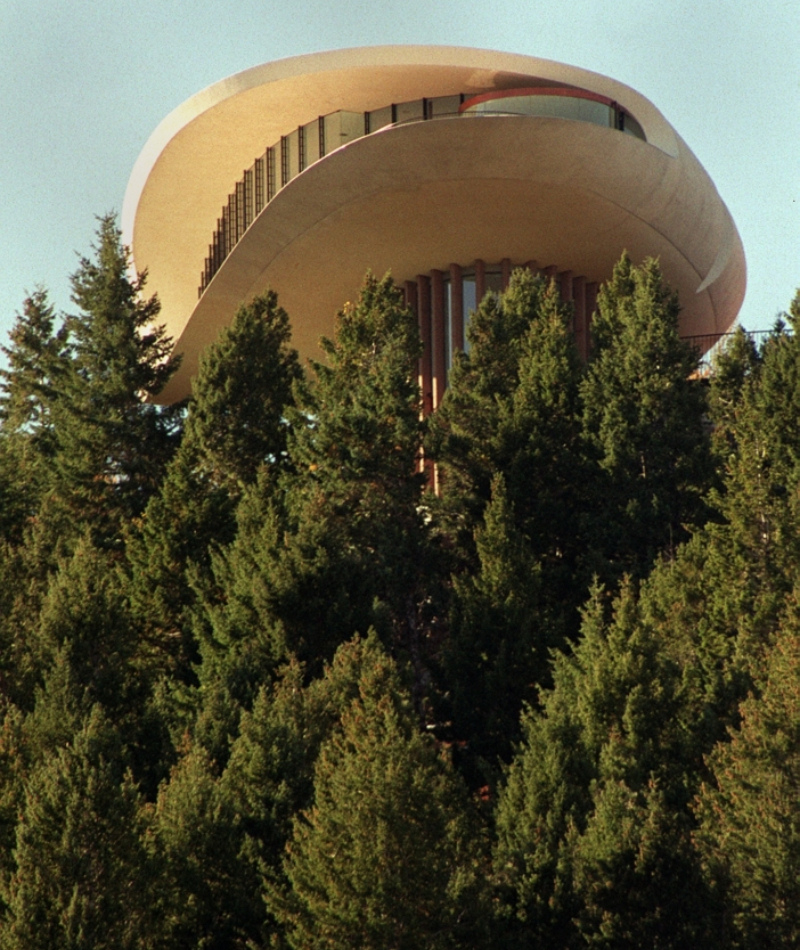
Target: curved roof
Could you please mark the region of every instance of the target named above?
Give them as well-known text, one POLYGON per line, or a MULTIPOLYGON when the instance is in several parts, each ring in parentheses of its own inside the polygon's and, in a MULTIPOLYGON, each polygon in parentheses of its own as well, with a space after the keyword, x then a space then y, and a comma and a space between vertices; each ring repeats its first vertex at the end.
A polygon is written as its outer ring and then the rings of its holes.
POLYGON ((663 271, 682 297, 684 333, 721 333, 733 323, 744 295, 745 263, 739 235, 709 176, 657 109, 631 88, 588 71, 526 56, 454 47, 392 47, 347 50, 297 57, 256 67, 209 87, 172 112, 153 133, 134 167, 123 206, 123 234, 138 270, 149 269, 148 287, 162 299, 162 317, 185 360, 163 398, 185 396, 200 353, 246 298, 271 284, 292 318, 295 344, 304 355, 315 355, 318 336, 331 332, 334 312, 357 289, 367 268, 403 279, 455 262, 539 259, 599 280, 605 278, 624 247, 635 258, 660 255, 663 271), (614 100, 639 121, 647 142, 590 124, 550 117, 500 116, 443 119, 389 127, 349 143, 312 165, 283 187, 245 232, 198 302, 199 275, 219 210, 242 173, 265 148, 298 126, 336 110, 366 111, 413 99, 551 84, 574 86, 614 100))

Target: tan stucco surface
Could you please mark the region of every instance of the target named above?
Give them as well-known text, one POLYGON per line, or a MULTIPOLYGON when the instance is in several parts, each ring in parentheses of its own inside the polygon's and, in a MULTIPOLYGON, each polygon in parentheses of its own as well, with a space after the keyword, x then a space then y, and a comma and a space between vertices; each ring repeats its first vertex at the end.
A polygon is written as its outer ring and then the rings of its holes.
POLYGON ((270 285, 292 317, 295 346, 306 356, 316 356, 319 335, 332 332, 334 312, 356 291, 367 268, 403 279, 456 262, 538 259, 596 280, 606 277, 623 247, 636 259, 655 254, 682 300, 684 333, 720 333, 733 323, 745 290, 744 254, 735 226, 706 172, 653 105, 625 86, 595 74, 543 60, 494 52, 434 47, 384 47, 299 57, 245 71, 195 96, 168 117, 151 137, 133 171, 123 211, 123 230, 138 269, 148 268, 150 290, 159 293, 164 321, 184 358, 181 370, 163 396, 172 400, 186 394, 199 355, 243 300, 270 285), (305 170, 278 193, 240 240, 198 303, 199 275, 219 209, 244 169, 282 134, 319 116, 342 108, 361 111, 411 99, 549 82, 567 83, 608 96, 630 111, 644 128, 648 142, 597 126, 563 119, 501 116, 443 119, 388 128, 348 144, 305 170))

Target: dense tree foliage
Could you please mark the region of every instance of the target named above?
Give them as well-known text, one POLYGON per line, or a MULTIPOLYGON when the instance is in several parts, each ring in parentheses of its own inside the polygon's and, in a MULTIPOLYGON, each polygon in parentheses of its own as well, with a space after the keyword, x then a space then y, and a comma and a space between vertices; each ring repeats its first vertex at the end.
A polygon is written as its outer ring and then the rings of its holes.
POLYGON ((156 402, 175 365, 143 275, 133 276, 113 218, 106 217, 73 279, 74 314, 59 315, 41 288, 25 301, 9 337, 0 389, 0 948, 261 948, 743 948, 797 946, 800 867, 800 626, 800 295, 760 347, 739 330, 703 376, 677 330, 678 304, 654 263, 622 259, 600 294, 588 360, 577 357, 570 312, 552 281, 518 270, 504 293, 487 295, 469 321, 467 353, 456 354, 440 409, 423 419, 418 379, 420 341, 416 321, 391 279, 367 276, 360 295, 337 315, 334 335, 305 372, 290 342, 290 320, 272 291, 247 302, 203 358, 187 403, 166 409, 156 402))

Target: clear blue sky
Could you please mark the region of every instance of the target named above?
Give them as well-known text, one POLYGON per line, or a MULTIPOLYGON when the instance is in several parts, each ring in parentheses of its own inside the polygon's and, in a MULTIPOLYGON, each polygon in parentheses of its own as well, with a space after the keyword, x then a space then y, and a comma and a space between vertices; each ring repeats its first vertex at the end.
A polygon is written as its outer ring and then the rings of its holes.
POLYGON ((734 217, 743 240, 748 264, 748 290, 740 321, 750 329, 766 328, 789 304, 800 280, 800 0, 513 0, 284 0, 226 0, 0 0, 0 336, 4 340, 27 291, 44 284, 59 309, 70 310, 69 277, 93 240, 96 215, 120 209, 130 171, 148 136, 166 114, 198 90, 235 72, 272 59, 340 47, 390 43, 428 43, 485 47, 554 59, 607 74, 637 89, 657 105, 705 166, 734 217))

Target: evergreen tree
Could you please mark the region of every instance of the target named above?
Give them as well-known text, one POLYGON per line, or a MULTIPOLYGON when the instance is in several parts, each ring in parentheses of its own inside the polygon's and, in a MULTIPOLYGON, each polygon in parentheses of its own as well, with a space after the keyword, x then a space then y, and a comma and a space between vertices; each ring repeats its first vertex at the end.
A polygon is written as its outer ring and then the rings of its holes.
POLYGON ((191 679, 190 665, 199 658, 189 619, 196 600, 190 576, 210 577, 212 548, 232 542, 236 530, 235 507, 246 487, 256 481, 259 467, 285 465, 286 411, 292 400, 292 385, 301 373, 296 352, 289 348, 289 321, 272 291, 239 308, 233 322, 203 354, 197 376, 193 380, 183 441, 167 470, 159 493, 150 501, 136 535, 130 541, 128 554, 132 569, 131 595, 134 607, 156 648, 162 650, 168 667, 182 679, 191 679))
POLYGON ((10 346, 1 348, 7 359, 8 368, 0 370, 0 463, 0 528, 4 536, 18 542, 25 524, 37 511, 42 496, 49 486, 52 462, 56 444, 53 417, 53 409, 68 366, 69 351, 65 327, 56 330, 56 317, 45 290, 38 290, 25 300, 23 309, 10 332, 10 346))
POLYGON ((711 375, 709 391, 709 415, 713 425, 713 447, 724 465, 730 452, 735 449, 735 436, 746 388, 755 382, 761 367, 761 357, 753 341, 742 327, 737 327, 732 337, 716 356, 711 375))
POLYGON ((414 314, 403 306, 401 293, 388 276, 380 280, 368 274, 356 305, 347 305, 338 315, 335 340, 322 340, 328 364, 314 363, 315 378, 309 386, 298 390, 299 406, 307 424, 295 426, 290 443, 291 462, 307 477, 296 481, 288 498, 289 512, 298 525, 298 536, 308 529, 306 525, 323 521, 340 562, 349 563, 370 579, 371 597, 382 602, 390 613, 396 636, 410 649, 419 634, 415 618, 425 566, 424 529, 419 511, 422 476, 417 473, 421 450, 420 395, 416 372, 421 346, 414 314))
POLYGON ((193 579, 197 577, 206 579, 210 576, 212 551, 232 541, 235 534, 234 503, 227 489, 211 484, 203 472, 198 470, 196 454, 184 440, 168 466, 158 494, 151 499, 144 513, 127 536, 127 565, 129 572, 125 586, 136 622, 142 631, 142 637, 163 673, 182 683, 195 681, 193 666, 200 658, 192 623, 192 613, 197 601, 193 579))
POLYGON ((779 631, 760 680, 763 688, 743 701, 741 725, 732 731, 730 742, 720 742, 709 759, 713 776, 700 792, 697 803, 701 826, 698 835, 708 875, 726 899, 727 915, 726 945, 745 948, 787 948, 797 946, 800 939, 800 818, 797 790, 800 779, 800 620, 795 603, 779 631))
POLYGON ((26 784, 24 812, 17 832, 15 858, 17 867, 6 890, 7 913, 0 935, 0 945, 9 950, 51 950, 54 946, 70 950, 88 947, 133 950, 153 946, 148 887, 148 866, 141 842, 142 825, 136 789, 119 768, 117 737, 97 708, 71 742, 34 771, 26 784))
POLYGON ((277 491, 268 471, 244 495, 237 512, 238 532, 234 545, 214 559, 214 589, 206 592, 204 624, 199 630, 203 660, 199 672, 202 686, 210 695, 220 685, 243 709, 251 706, 261 682, 271 679, 287 655, 297 655, 318 673, 340 643, 374 624, 384 638, 415 659, 420 685, 424 678, 423 655, 430 628, 425 614, 436 574, 420 509, 422 477, 417 473, 420 435, 419 392, 415 373, 420 344, 413 315, 402 306, 401 296, 388 277, 380 281, 369 275, 357 304, 346 307, 338 317, 336 341, 323 341, 330 363, 314 365, 315 378, 297 389, 298 408, 289 413, 293 426, 288 448, 290 465, 277 491))
MULTIPOLYGON (((729 723, 733 724, 737 707, 763 664, 763 653, 779 623, 785 600, 795 585, 800 558, 800 527, 797 488, 800 477, 796 441, 798 433, 794 415, 800 371, 800 341, 779 321, 757 358, 741 340, 738 348, 724 357, 735 365, 712 390, 722 484, 710 497, 720 523, 709 525, 700 544, 706 547, 702 567, 707 592, 703 599, 715 608, 705 610, 727 642, 729 671, 738 675, 738 689, 731 697, 729 723), (725 383, 730 375, 735 379, 732 385, 725 383)), ((795 300, 789 322, 792 326, 800 316, 800 307, 795 300)))
POLYGON ((772 467, 779 467, 782 478, 790 478, 793 485, 800 479, 800 423, 797 418, 800 405, 800 296, 799 289, 784 320, 779 320, 764 345, 762 355, 762 370, 752 394, 764 428, 763 433, 769 447, 769 462, 772 467))
POLYGON ((24 786, 27 770, 24 751, 25 739, 23 732, 23 715, 20 710, 5 699, 0 708, 0 793, 0 897, 4 901, 7 895, 11 875, 16 868, 13 851, 19 819, 24 807, 24 786))
POLYGON ((524 742, 509 772, 498 803, 495 875, 509 918, 509 938, 524 946, 546 945, 576 947, 589 943, 610 947, 691 947, 712 939, 714 922, 713 908, 704 891, 698 861, 691 840, 693 825, 688 807, 694 787, 686 764, 679 668, 663 648, 660 637, 644 619, 633 591, 624 586, 610 622, 604 619, 604 600, 597 590, 583 620, 582 637, 571 656, 557 655, 554 667, 554 688, 544 696, 542 711, 526 715, 524 742))
POLYGON ((450 533, 470 552, 474 533, 490 495, 491 483, 496 474, 502 474, 521 529, 529 536, 534 557, 564 558, 577 501, 576 488, 581 482, 578 437, 578 395, 579 363, 569 329, 570 308, 561 302, 555 284, 521 269, 513 273, 508 289, 500 296, 489 294, 471 318, 467 331, 469 351, 458 355, 450 373, 449 386, 442 405, 432 418, 428 449, 441 470, 443 513, 450 533))
POLYGON ((524 703, 536 703, 539 684, 547 680, 549 656, 547 638, 540 628, 541 570, 515 523, 514 512, 508 499, 503 476, 497 475, 493 484, 492 498, 484 512, 484 527, 476 531, 476 544, 480 566, 476 574, 457 577, 454 582, 453 605, 449 637, 444 649, 444 664, 455 736, 467 745, 466 759, 480 767, 489 766, 489 775, 501 760, 508 760, 512 748, 519 738, 519 720, 524 703))
POLYGON ((323 746, 315 769, 313 808, 295 820, 292 839, 286 850, 285 871, 292 890, 282 896, 276 887, 271 889, 274 913, 286 924, 289 946, 395 948, 477 946, 480 938, 480 840, 470 822, 464 793, 454 773, 418 731, 409 696, 401 687, 392 663, 385 657, 361 676, 358 696, 342 716, 341 727, 323 746))
MULTIPOLYGON (((341 645, 323 676, 306 683, 305 669, 295 661, 283 669, 274 684, 262 686, 251 711, 243 713, 238 737, 232 745, 230 758, 220 781, 220 789, 241 823, 244 841, 238 860, 243 864, 259 868, 266 880, 274 884, 283 880, 282 861, 285 845, 292 834, 292 817, 313 804, 315 765, 321 746, 338 726, 343 713, 358 695, 360 680, 365 671, 386 659, 374 631, 366 639, 356 638, 341 645)), ((263 922, 265 933, 279 934, 283 930, 270 912, 263 922)))
POLYGON ((198 468, 215 484, 226 486, 237 497, 242 486, 254 483, 259 466, 268 462, 279 463, 284 460, 287 433, 286 412, 292 401, 292 384, 302 376, 297 352, 289 347, 290 331, 289 318, 277 302, 277 295, 271 290, 239 308, 231 325, 222 330, 218 339, 202 356, 197 376, 193 380, 191 405, 186 425, 185 441, 198 455, 198 468))
POLYGON ((584 439, 598 466, 598 476, 594 481, 594 500, 586 518, 590 548, 587 569, 613 581, 627 571, 643 577, 659 553, 673 550, 687 537, 684 525, 703 524, 706 514, 702 499, 711 475, 708 437, 704 429, 705 398, 700 382, 691 378, 696 364, 692 348, 678 338, 678 298, 665 287, 657 262, 649 259, 637 268, 624 255, 598 296, 598 311, 593 322, 593 355, 582 385, 584 439))
POLYGON ((94 546, 86 537, 79 542, 73 555, 60 561, 58 570, 51 575, 39 609, 23 643, 16 643, 16 660, 26 674, 25 709, 30 711, 24 724, 29 755, 34 763, 46 758, 70 739, 95 704, 124 736, 124 758, 139 780, 149 782, 152 790, 163 773, 162 757, 166 737, 150 698, 157 663, 142 642, 129 609, 115 554, 94 546))
POLYGON ((146 276, 129 279, 129 251, 120 245, 120 234, 112 215, 101 218, 94 258, 83 258, 72 280, 74 301, 81 313, 66 320, 73 353, 58 402, 56 467, 58 496, 79 525, 88 525, 99 541, 118 545, 123 522, 141 513, 158 485, 173 448, 173 429, 177 418, 175 410, 163 410, 144 401, 156 397, 176 368, 168 359, 171 345, 162 327, 154 326, 160 308, 156 298, 142 299, 146 276))
POLYGON ((8 361, 8 368, 0 371, 2 396, 0 400, 2 422, 4 431, 24 431, 37 441, 48 443, 52 433, 52 402, 58 395, 60 379, 65 369, 64 361, 68 350, 68 340, 65 326, 56 331, 56 315, 45 290, 39 289, 25 300, 22 313, 18 315, 9 336, 11 345, 1 347, 8 361))
POLYGON ((220 789, 214 766, 202 748, 194 747, 187 751, 160 790, 153 818, 150 845, 153 864, 160 867, 158 905, 158 930, 162 947, 233 948, 252 947, 251 940, 258 938, 263 909, 257 867, 240 854, 243 843, 241 821, 220 789))

